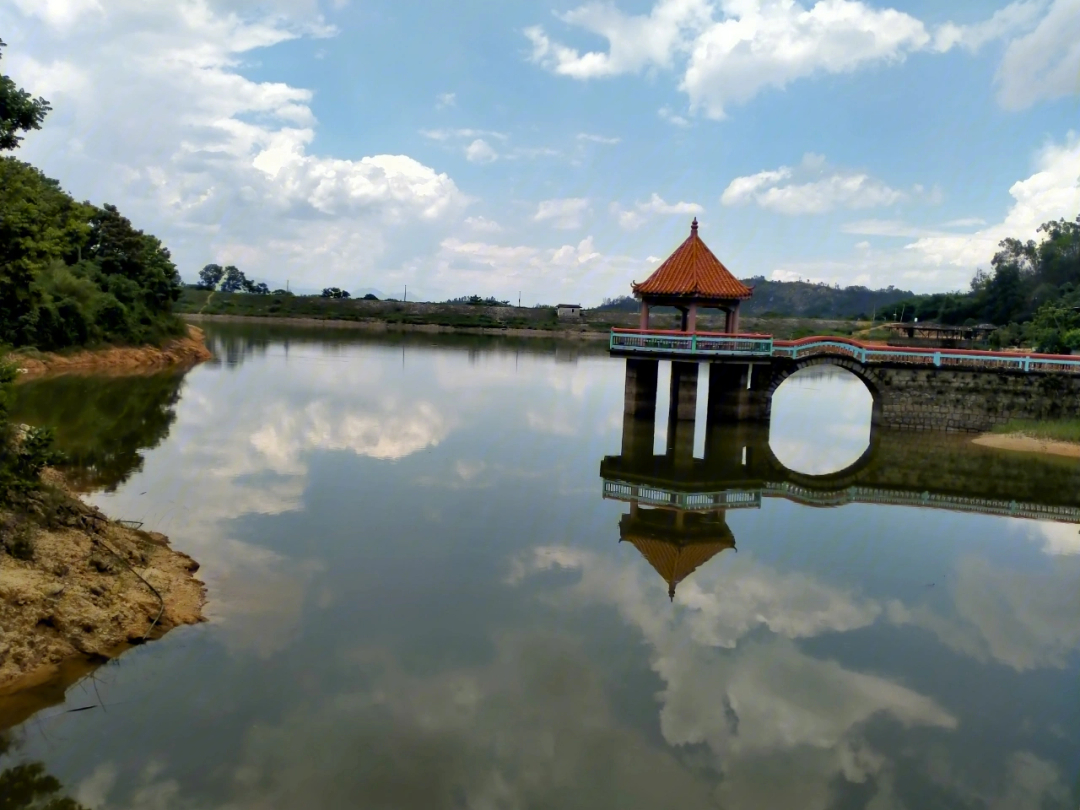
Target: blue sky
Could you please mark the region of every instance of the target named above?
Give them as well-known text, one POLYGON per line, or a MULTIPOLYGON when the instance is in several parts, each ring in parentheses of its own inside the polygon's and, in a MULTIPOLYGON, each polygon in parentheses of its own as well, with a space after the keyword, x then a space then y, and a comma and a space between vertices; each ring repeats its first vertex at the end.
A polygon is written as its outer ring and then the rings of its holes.
POLYGON ((873 3, 843 0, 618 0, 609 3, 415 2, 376 0, 180 1, 149 4, 136 0, 11 0, 0 6, 5 71, 55 104, 46 128, 28 138, 22 152, 79 197, 117 203, 136 223, 166 240, 188 280, 208 261, 236 263, 252 277, 309 290, 330 284, 439 298, 476 293, 532 303, 567 299, 590 304, 628 291, 683 239, 695 214, 704 239, 737 275, 902 287, 922 291, 963 288, 1004 236, 1032 237, 1040 221, 1080 214, 1080 0, 873 3))

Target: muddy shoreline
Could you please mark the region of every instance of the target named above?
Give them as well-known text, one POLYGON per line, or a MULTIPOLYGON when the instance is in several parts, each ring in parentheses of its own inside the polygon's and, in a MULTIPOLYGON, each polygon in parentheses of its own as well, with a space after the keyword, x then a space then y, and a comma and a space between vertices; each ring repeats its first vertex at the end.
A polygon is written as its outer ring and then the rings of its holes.
POLYGON ((45 470, 43 491, 32 495, 24 510, 0 512, 6 550, 0 553, 0 728, 19 720, 23 707, 37 702, 14 696, 27 690, 54 692, 53 681, 62 693, 73 677, 117 656, 131 645, 158 638, 177 626, 202 622, 206 595, 205 584, 194 576, 200 565, 187 555, 170 547, 166 536, 119 523, 78 499, 55 470, 45 470), (13 539, 18 538, 31 552, 20 551, 13 539))
POLYGON ((1019 452, 1035 453, 1060 456, 1080 459, 1080 443, 1042 439, 1031 437, 1021 433, 1009 434, 1001 434, 984 433, 971 440, 974 444, 983 446, 1019 452))
POLYGON ((20 371, 19 380, 71 373, 135 374, 175 367, 189 367, 213 358, 206 345, 204 333, 198 327, 188 324, 188 335, 171 341, 160 347, 110 347, 81 351, 69 354, 14 351, 7 355, 7 359, 15 364, 20 371))

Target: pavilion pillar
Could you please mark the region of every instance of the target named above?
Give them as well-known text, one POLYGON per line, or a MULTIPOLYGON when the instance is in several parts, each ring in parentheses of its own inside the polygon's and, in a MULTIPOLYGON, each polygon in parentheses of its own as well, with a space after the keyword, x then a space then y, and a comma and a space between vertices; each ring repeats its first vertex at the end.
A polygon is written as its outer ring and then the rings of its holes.
POLYGON ((707 410, 707 420, 708 424, 740 421, 745 418, 749 411, 749 398, 748 393, 751 365, 744 363, 722 362, 714 362, 709 365, 709 384, 707 410))
POLYGON ((697 398, 698 366, 696 362, 672 361, 667 437, 667 454, 672 457, 676 466, 683 466, 692 462, 697 398))
POLYGON ((729 312, 728 321, 729 319, 729 333, 738 333, 739 329, 739 311, 740 303, 736 302, 733 307, 729 312))
POLYGON ((659 361, 651 358, 627 358, 626 363, 624 399, 624 416, 647 420, 655 423, 656 402, 659 361))
POLYGON ((692 302, 689 306, 686 321, 686 331, 692 333, 696 332, 697 304, 692 302))
POLYGON ((643 300, 642 299, 640 311, 639 328, 644 331, 649 329, 649 303, 643 300))

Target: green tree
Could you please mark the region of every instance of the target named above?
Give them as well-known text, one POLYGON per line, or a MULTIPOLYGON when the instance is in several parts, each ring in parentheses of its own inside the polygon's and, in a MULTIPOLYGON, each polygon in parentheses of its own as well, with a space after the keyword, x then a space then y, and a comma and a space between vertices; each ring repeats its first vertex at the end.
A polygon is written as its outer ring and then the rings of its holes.
MULTIPOLYGON (((52 106, 44 99, 39 97, 35 99, 26 91, 18 87, 9 76, 0 74, 0 150, 12 150, 18 147, 22 139, 18 133, 38 129, 52 106)), ((0 58, 5 43, 0 39, 0 58)))
POLYGON ((199 281, 196 285, 197 288, 207 290, 216 290, 224 275, 224 268, 218 264, 208 264, 203 267, 199 274, 199 281))
POLYGON ((350 294, 346 291, 336 287, 331 287, 327 288, 324 288, 321 295, 325 298, 338 299, 346 299, 350 298, 350 294))

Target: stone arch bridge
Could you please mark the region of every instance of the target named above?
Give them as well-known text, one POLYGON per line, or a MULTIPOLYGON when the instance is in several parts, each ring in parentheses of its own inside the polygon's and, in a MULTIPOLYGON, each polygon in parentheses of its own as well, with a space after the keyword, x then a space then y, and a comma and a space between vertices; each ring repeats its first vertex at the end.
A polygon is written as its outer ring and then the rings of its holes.
POLYGON ((981 432, 1013 419, 1048 419, 1080 416, 1080 357, 966 350, 918 349, 873 345, 838 337, 816 337, 793 341, 775 341, 769 336, 670 332, 613 329, 609 346, 612 356, 626 357, 625 415, 635 418, 654 418, 659 361, 671 360, 671 422, 693 421, 696 410, 699 364, 708 363, 709 383, 708 419, 713 421, 770 421, 773 394, 788 377, 804 368, 826 365, 844 368, 864 382, 873 399, 872 425, 900 430, 981 432))

